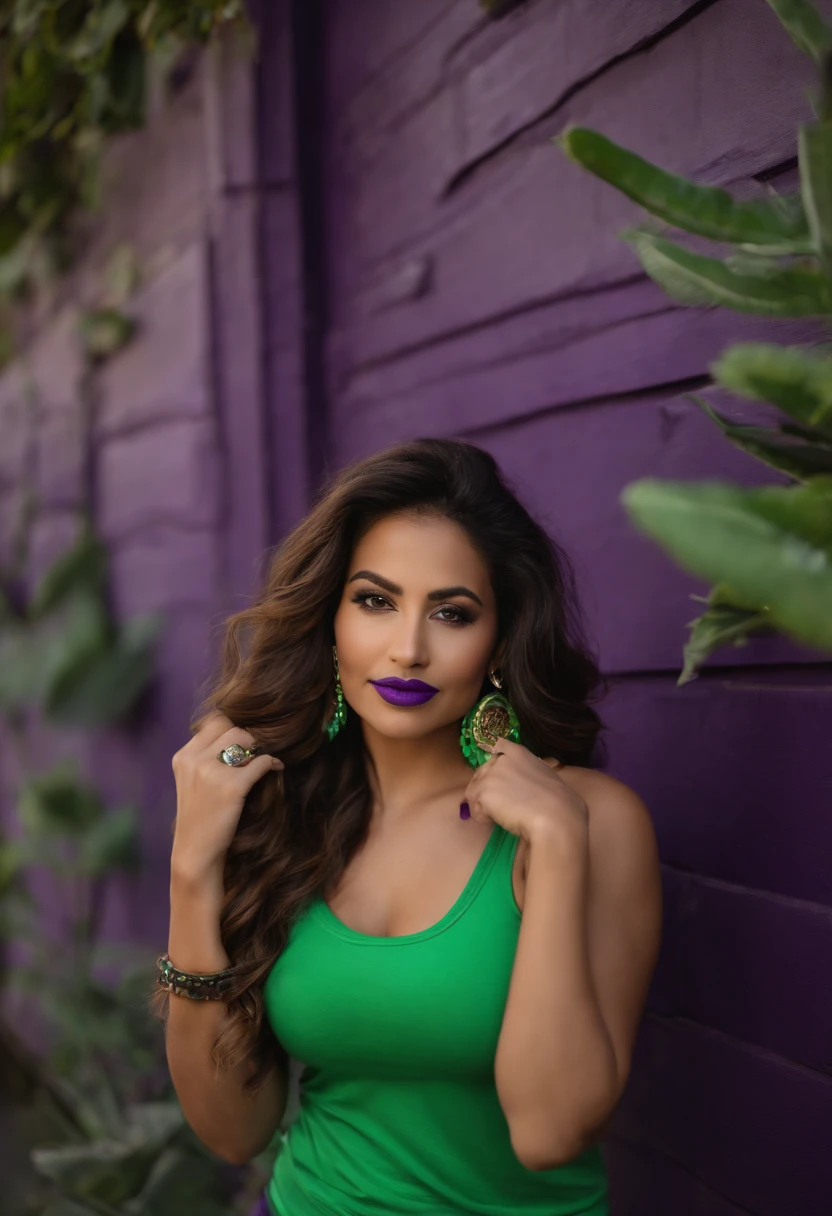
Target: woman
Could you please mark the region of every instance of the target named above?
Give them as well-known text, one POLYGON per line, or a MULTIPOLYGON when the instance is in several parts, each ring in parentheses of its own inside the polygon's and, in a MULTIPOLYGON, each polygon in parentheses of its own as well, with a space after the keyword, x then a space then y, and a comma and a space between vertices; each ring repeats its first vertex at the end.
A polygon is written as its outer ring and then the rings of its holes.
POLYGON ((258 600, 229 620, 222 676, 189 740, 173 757, 178 807, 172 856, 169 954, 160 960, 160 984, 179 998, 167 1002, 168 1065, 186 1117, 203 1142, 228 1161, 245 1162, 270 1144, 286 1111, 288 1058, 303 1062, 300 1109, 284 1140, 260 1211, 281 1216, 368 1216, 380 1214, 600 1216, 608 1211, 608 1185, 598 1142, 623 1090, 659 944, 662 901, 655 838, 646 806, 628 786, 589 767, 600 722, 589 702, 600 681, 579 627, 571 565, 505 486, 491 456, 464 442, 422 440, 401 445, 347 468, 279 549, 258 600))

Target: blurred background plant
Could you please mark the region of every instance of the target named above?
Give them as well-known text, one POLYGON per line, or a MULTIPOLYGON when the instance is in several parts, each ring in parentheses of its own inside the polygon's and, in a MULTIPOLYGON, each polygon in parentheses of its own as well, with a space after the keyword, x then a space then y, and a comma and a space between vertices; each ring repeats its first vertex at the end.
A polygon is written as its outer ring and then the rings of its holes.
POLYGON ((73 261, 75 224, 79 211, 100 205, 100 163, 108 137, 143 126, 151 97, 171 80, 183 55, 222 27, 232 24, 251 35, 242 0, 15 0, 0 6, 0 61, 2 65, 2 119, 0 131, 0 361, 7 361, 13 353, 14 305, 67 270, 73 261))
MULTIPOLYGON (((774 406, 788 416, 764 425, 737 424, 701 399, 693 398, 735 446, 794 480, 794 485, 746 488, 727 482, 678 482, 645 477, 624 488, 623 501, 635 525, 660 543, 681 566, 713 584, 704 612, 691 623, 679 685, 694 678, 705 659, 723 644, 744 645, 752 634, 782 632, 807 645, 832 652, 832 359, 823 343, 797 347, 751 341, 728 348, 710 368, 714 384, 750 400, 774 406)), ((815 120, 798 131, 800 192, 739 201, 722 189, 699 185, 659 168, 591 129, 573 127, 557 141, 569 157, 634 200, 657 220, 691 234, 733 247, 725 258, 710 257, 661 236, 659 225, 649 224, 625 233, 648 275, 676 300, 694 306, 722 306, 748 313, 782 317, 829 317, 832 313, 832 30, 808 0, 767 0, 797 45, 814 59, 822 79, 815 120)))
MULTIPOLYGON (((147 1009, 156 960, 138 946, 106 940, 104 914, 109 889, 141 866, 137 807, 127 802, 112 806, 83 772, 78 757, 93 753, 100 733, 137 723, 154 673, 154 644, 165 622, 159 613, 117 622, 110 608, 108 553, 94 526, 92 505, 81 503, 76 541, 35 581, 30 574, 30 529, 40 507, 32 483, 25 484, 9 563, 0 569, 0 719, 16 761, 16 823, 0 844, 0 984, 38 1028, 24 1037, 0 1020, 0 1104, 14 1102, 15 1140, 33 1146, 31 1175, 6 1184, 3 1213, 54 1216, 162 1216, 192 1209, 209 1216, 247 1211, 269 1175, 270 1153, 243 1171, 223 1164, 204 1149, 183 1120, 168 1077, 161 1030, 147 1009), (71 733, 73 759, 44 768, 29 741, 32 728, 71 733)), ((98 205, 98 166, 106 136, 143 125, 149 93, 166 80, 183 54, 227 22, 246 27, 242 2, 172 0, 19 0, 0 11, 0 52, 3 64, 0 169, 0 362, 15 353, 24 369, 26 404, 33 424, 38 415, 37 388, 12 337, 15 309, 72 264, 73 226, 79 208, 98 205)), ((77 390, 85 432, 90 434, 96 405, 95 377, 99 367, 131 341, 135 326, 125 306, 140 277, 131 249, 120 246, 112 256, 99 306, 78 313, 77 335, 84 357, 77 390)))
MULTIPOLYGON (((108 611, 108 557, 85 509, 77 542, 47 569, 27 599, 22 591, 28 551, 26 523, 21 524, 16 567, 0 571, 0 710, 23 777, 16 792, 16 834, 0 843, 0 932, 5 943, 15 943, 15 959, 4 966, 3 982, 34 1014, 45 1038, 43 1059, 36 1059, 9 1026, 0 1028, 5 1075, 18 1078, 18 1102, 24 1097, 23 1137, 40 1143, 31 1158, 44 1186, 31 1186, 18 1211, 55 1216, 123 1213, 130 1216, 171 1216, 189 1207, 209 1215, 245 1211, 267 1176, 269 1155, 242 1172, 223 1165, 200 1145, 183 1121, 165 1066, 162 1035, 146 1004, 156 961, 144 949, 103 940, 102 913, 109 885, 139 868, 138 808, 126 803, 111 808, 73 759, 38 773, 37 758, 27 746, 27 726, 33 714, 45 725, 70 729, 83 750, 83 734, 133 721, 153 676, 153 644, 164 622, 158 613, 116 624, 108 611), (48 908, 35 895, 37 888, 48 893, 48 908)), ((79 330, 85 339, 91 330, 86 316, 79 330)), ((110 326, 127 340, 129 327, 110 326)))

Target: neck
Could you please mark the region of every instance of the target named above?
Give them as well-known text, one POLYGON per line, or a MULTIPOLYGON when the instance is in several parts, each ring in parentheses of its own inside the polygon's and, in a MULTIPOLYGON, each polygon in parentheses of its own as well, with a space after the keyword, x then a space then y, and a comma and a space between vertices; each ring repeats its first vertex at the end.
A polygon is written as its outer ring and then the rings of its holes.
POLYGON ((439 797, 464 788, 473 772, 462 755, 459 743, 459 725, 454 723, 431 735, 415 739, 400 739, 381 735, 365 723, 363 727, 364 740, 373 762, 370 778, 374 796, 374 815, 386 818, 396 818, 416 813, 428 803, 439 797))

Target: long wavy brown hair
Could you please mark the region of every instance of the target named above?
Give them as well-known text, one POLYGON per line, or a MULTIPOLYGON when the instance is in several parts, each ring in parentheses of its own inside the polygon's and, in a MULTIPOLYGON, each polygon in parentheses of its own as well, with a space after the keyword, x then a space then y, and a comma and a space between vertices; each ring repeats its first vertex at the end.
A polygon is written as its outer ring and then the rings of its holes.
POLYGON ((590 766, 599 762, 597 742, 603 727, 593 705, 607 690, 583 632, 571 560, 531 517, 504 480, 493 457, 472 444, 444 439, 424 439, 403 443, 346 467, 325 489, 310 512, 273 552, 261 591, 250 605, 225 619, 221 669, 190 727, 193 732, 217 709, 253 735, 262 749, 283 759, 285 771, 269 773, 250 790, 225 865, 226 896, 221 921, 223 944, 238 973, 226 997, 229 1017, 214 1047, 214 1061, 225 1067, 252 1056, 255 1066, 248 1086, 260 1086, 275 1062, 277 1045, 264 1016, 262 985, 285 945, 293 922, 313 897, 330 895, 367 833, 371 814, 369 763, 357 714, 348 712, 346 727, 329 743, 324 726, 334 710, 333 625, 355 544, 375 522, 394 513, 413 512, 446 518, 462 526, 488 566, 497 602, 502 676, 520 723, 522 743, 536 754, 557 757, 566 764, 590 766))

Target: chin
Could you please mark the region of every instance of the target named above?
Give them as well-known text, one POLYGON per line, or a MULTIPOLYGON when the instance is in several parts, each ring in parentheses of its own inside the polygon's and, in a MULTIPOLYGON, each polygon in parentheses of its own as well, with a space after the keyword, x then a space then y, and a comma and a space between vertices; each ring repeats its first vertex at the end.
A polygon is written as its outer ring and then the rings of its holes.
POLYGON ((358 706, 356 711, 366 725, 383 737, 394 739, 417 739, 424 738, 450 725, 444 713, 440 720, 435 713, 425 712, 426 707, 419 709, 404 709, 380 703, 367 706, 358 706))
POLYGON ((418 739, 423 738, 431 734, 438 728, 436 724, 429 724, 424 720, 420 722, 412 717, 409 721, 401 710, 391 715, 381 715, 365 716, 364 721, 383 737, 401 739, 418 739))

